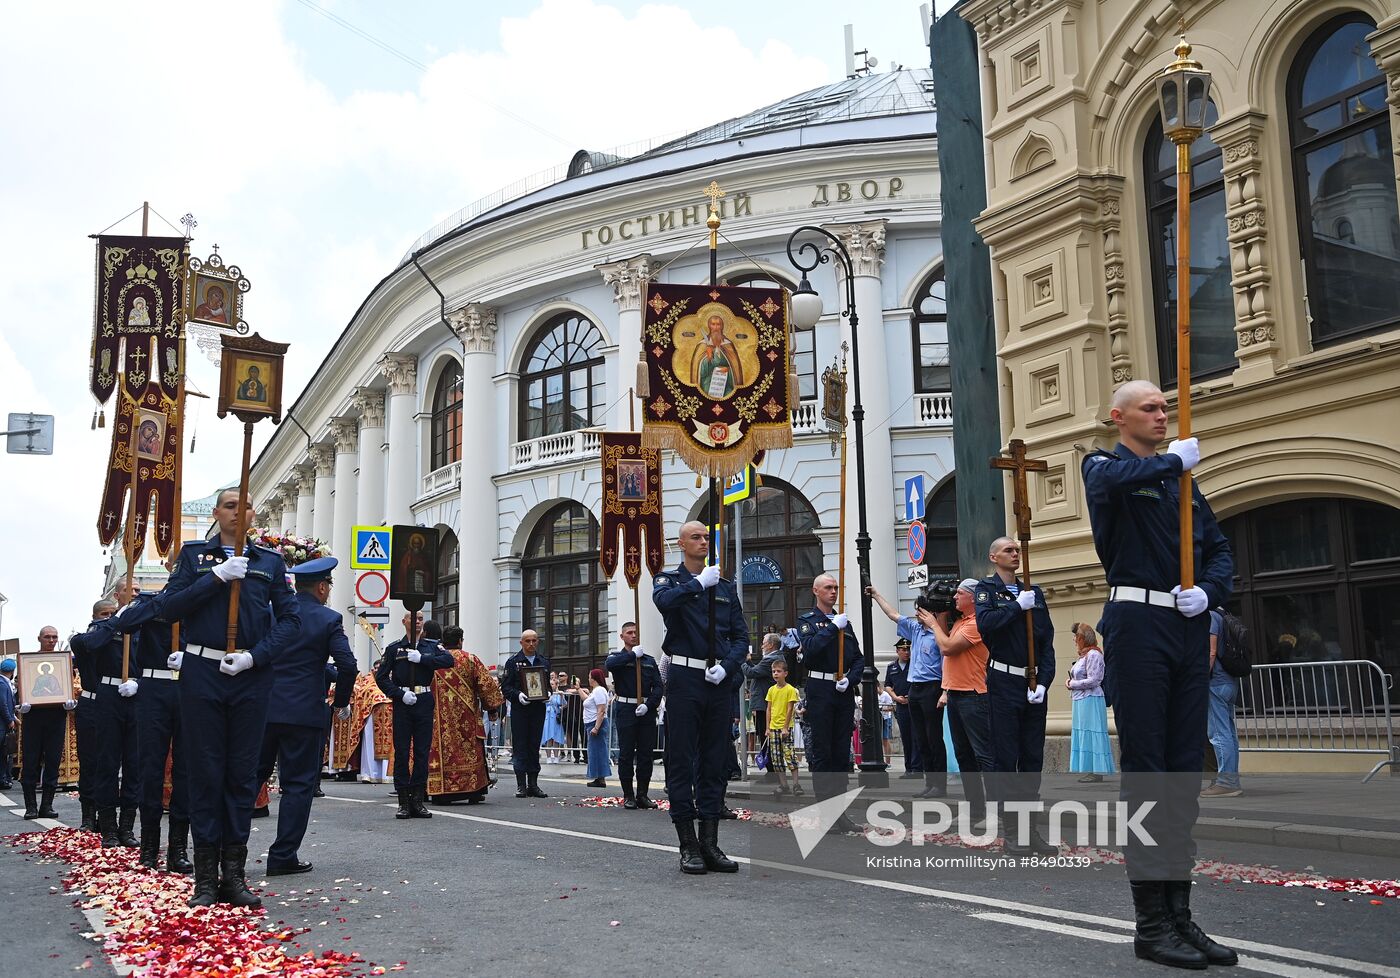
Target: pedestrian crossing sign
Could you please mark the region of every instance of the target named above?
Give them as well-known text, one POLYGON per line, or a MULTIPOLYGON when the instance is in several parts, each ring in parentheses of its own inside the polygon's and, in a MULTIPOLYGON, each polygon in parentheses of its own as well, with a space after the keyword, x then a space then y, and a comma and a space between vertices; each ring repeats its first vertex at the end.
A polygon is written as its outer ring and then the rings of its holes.
POLYGON ((732 505, 749 498, 752 493, 754 478, 754 470, 752 465, 746 465, 744 469, 729 478, 724 485, 723 494, 723 505, 732 505))
POLYGON ((360 570, 391 570, 391 530, 390 526, 353 526, 350 568, 360 570))

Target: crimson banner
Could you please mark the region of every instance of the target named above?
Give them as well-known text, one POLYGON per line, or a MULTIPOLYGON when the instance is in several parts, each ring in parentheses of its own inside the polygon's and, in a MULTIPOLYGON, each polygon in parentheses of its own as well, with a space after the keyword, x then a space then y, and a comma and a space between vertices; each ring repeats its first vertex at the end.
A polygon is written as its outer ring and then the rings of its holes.
POLYGON ((154 381, 166 397, 175 399, 179 380, 178 344, 184 299, 185 238, 179 237, 98 236, 96 244, 96 280, 90 390, 99 403, 105 403, 116 389, 119 373, 125 373, 124 390, 132 399, 141 399, 149 381, 154 381), (125 337, 124 363, 118 362, 125 337))
POLYGON ((620 558, 626 582, 634 588, 639 584, 642 559, 653 575, 663 568, 664 550, 660 458, 660 450, 643 447, 641 433, 602 433, 601 451, 603 496, 600 562, 606 578, 614 577, 620 558), (622 538, 619 550, 619 532, 622 538))
POLYGON ((180 419, 175 400, 163 394, 161 386, 149 380, 137 399, 129 396, 125 390, 119 393, 108 471, 98 522, 99 539, 104 546, 111 544, 122 530, 130 513, 127 492, 132 490, 134 470, 135 514, 132 523, 134 548, 131 558, 133 564, 144 550, 149 518, 154 507, 154 539, 157 550, 163 556, 168 554, 180 531, 179 516, 175 511, 177 459, 181 448, 180 419))

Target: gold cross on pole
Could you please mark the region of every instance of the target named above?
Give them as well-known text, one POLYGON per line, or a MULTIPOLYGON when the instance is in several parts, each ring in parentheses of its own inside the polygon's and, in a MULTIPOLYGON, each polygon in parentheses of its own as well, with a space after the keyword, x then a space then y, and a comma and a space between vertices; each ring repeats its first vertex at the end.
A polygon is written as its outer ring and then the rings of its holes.
MULTIPOLYGON (((1027 458, 1025 442, 1020 439, 1011 439, 1007 451, 989 460, 991 467, 1012 472, 1013 496, 1013 507, 1017 528, 1017 535, 1021 551, 1021 570, 1026 590, 1032 587, 1030 564, 1030 530, 1031 514, 1028 499, 1028 489, 1026 473, 1030 471, 1041 472, 1049 471, 1046 460, 1027 458)), ((1033 612, 1028 610, 1025 614, 1027 645, 1027 657, 1026 680, 1031 691, 1037 686, 1036 677, 1033 612)))
POLYGON ((713 181, 701 192, 710 199, 709 207, 711 212, 717 210, 719 199, 726 195, 719 186, 716 181, 713 181))

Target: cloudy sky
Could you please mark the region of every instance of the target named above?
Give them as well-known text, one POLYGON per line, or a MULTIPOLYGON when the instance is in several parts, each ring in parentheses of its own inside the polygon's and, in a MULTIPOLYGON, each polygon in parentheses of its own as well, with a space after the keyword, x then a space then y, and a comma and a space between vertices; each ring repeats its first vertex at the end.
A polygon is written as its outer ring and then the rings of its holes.
MULTIPOLYGON (((11 4, 0 44, 0 130, 8 134, 0 165, 0 263, 0 414, 33 411, 57 416, 53 457, 0 456, 0 593, 7 597, 0 637, 19 637, 28 649, 42 624, 56 624, 64 635, 85 624, 107 560, 94 530, 112 429, 90 431, 94 403, 86 390, 92 311, 93 247, 88 238, 150 200, 153 234, 176 233, 159 219, 197 218, 193 254, 206 257, 213 243, 252 280, 245 318, 263 336, 290 343, 285 400, 290 405, 366 293, 420 234, 458 209, 523 177, 565 163, 577 149, 603 150, 711 124, 844 76, 842 25, 853 21, 856 41, 888 65, 927 66, 917 1, 685 0, 675 3, 514 0, 489 4, 352 0, 272 0, 99 3, 11 4)), ((216 419, 212 402, 192 399, 186 424, 198 440, 184 467, 184 496, 196 499, 237 478, 240 425, 216 419)), ((191 387, 213 393, 218 372, 190 346, 191 387)), ((116 224, 113 233, 140 233, 139 215, 116 224)), ((264 422, 255 451, 273 429, 264 422)))

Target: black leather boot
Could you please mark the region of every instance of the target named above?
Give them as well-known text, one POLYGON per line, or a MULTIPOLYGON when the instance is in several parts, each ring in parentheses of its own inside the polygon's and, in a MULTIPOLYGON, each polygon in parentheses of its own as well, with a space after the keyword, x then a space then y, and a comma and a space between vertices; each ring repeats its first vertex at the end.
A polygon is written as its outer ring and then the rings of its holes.
POLYGON ((141 844, 133 832, 136 816, 136 809, 123 807, 120 811, 117 828, 117 834, 120 844, 125 847, 135 848, 141 844))
POLYGON ((547 799, 548 795, 538 787, 538 774, 529 774, 527 777, 527 796, 533 798, 547 799))
POLYGON ((97 813, 97 821, 101 838, 101 844, 103 849, 119 847, 120 843, 117 832, 117 813, 115 808, 98 808, 97 813))
POLYGON ((411 814, 413 818, 432 818, 432 813, 425 806, 424 798, 425 794, 425 789, 421 787, 410 791, 411 814))
POLYGON ((89 831, 93 832, 97 831, 96 812, 96 806, 91 800, 80 800, 82 817, 79 828, 82 831, 89 831))
POLYGON ((656 809, 659 807, 656 802, 652 801, 649 797, 649 782, 645 781, 639 781, 637 785, 636 798, 637 808, 645 810, 656 809))
POLYGON ((39 813, 37 795, 37 786, 33 785, 22 785, 22 790, 25 802, 25 810, 22 818, 29 820, 33 820, 39 818, 39 813))
POLYGON ((1209 965, 1229 966, 1238 964, 1238 956, 1235 951, 1211 939, 1191 918, 1190 906, 1191 880, 1179 881, 1169 881, 1164 884, 1167 912, 1176 933, 1183 941, 1204 954, 1209 965))
POLYGON ((636 797, 634 791, 632 779, 629 777, 619 777, 620 782, 623 794, 623 807, 632 811, 637 808, 636 797))
POLYGON ((1202 971, 1209 964, 1205 954, 1182 940, 1168 916, 1164 883, 1153 881, 1133 881, 1131 885, 1135 910, 1136 932, 1134 938, 1134 949, 1137 957, 1172 967, 1202 971))
POLYGON ((219 859, 222 875, 218 888, 218 898, 220 902, 239 907, 258 907, 262 905, 260 898, 248 889, 245 873, 247 845, 224 845, 219 859))
POLYGON ((160 849, 159 843, 160 837, 160 821, 143 819, 141 836, 139 861, 140 865, 148 869, 154 870, 158 868, 160 849))
POLYGON ((700 820, 699 825, 699 846, 706 870, 727 873, 737 872, 738 864, 726 856, 718 846, 718 820, 700 820))
POLYGON ((193 851, 194 886, 192 896, 186 901, 189 907, 206 907, 214 905, 218 899, 220 850, 216 847, 196 846, 193 851))
POLYGON ((706 862, 701 852, 699 843, 696 836, 694 823, 688 820, 674 822, 679 840, 680 868, 684 874, 699 875, 707 873, 706 862))
POLYGON ((38 812, 38 817, 43 818, 58 819, 58 814, 53 807, 53 801, 56 790, 55 786, 47 785, 42 787, 41 796, 41 801, 38 812))
POLYGON ((526 776, 522 773, 516 773, 517 787, 515 797, 520 798, 527 798, 529 795, 526 776))
POLYGON ((166 855, 166 869, 172 872, 187 874, 191 873, 194 868, 188 857, 188 846, 189 824, 188 820, 178 820, 171 818, 169 825, 169 834, 166 855))
POLYGON ((405 820, 414 817, 413 812, 412 790, 402 790, 397 793, 398 795, 399 806, 395 814, 396 819, 405 820))

